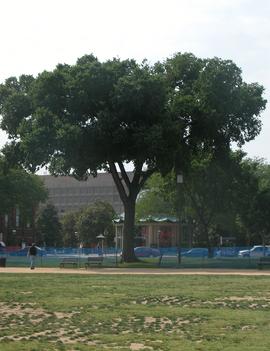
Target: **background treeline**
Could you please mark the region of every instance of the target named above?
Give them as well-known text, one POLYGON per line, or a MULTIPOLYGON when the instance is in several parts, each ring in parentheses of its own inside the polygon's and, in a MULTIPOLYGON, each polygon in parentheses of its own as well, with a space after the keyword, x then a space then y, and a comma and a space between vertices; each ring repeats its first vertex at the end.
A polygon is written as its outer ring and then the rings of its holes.
POLYGON ((72 247, 77 247, 82 244, 85 247, 93 247, 97 245, 100 240, 96 237, 102 234, 106 239, 106 245, 110 246, 114 246, 114 236, 113 219, 115 216, 115 212, 113 208, 109 203, 101 202, 97 202, 93 204, 79 210, 80 211, 66 213, 59 218, 55 207, 51 204, 49 204, 45 207, 41 208, 37 218, 36 224, 39 241, 43 246, 72 247))
MULTIPOLYGON (((259 159, 249 159, 241 150, 222 157, 209 153, 208 155, 196 153, 183 175, 183 183, 177 183, 177 174, 173 171, 163 177, 160 173, 153 174, 141 192, 136 205, 136 219, 152 216, 174 215, 181 218, 182 226, 192 237, 193 245, 211 248, 220 244, 220 236, 227 237, 235 237, 235 245, 269 244, 270 238, 270 165, 259 159)), ((78 247, 82 242, 84 246, 95 246, 98 242, 97 236, 101 234, 105 235, 107 246, 114 246, 114 235, 113 220, 116 215, 112 206, 104 202, 98 202, 75 212, 67 213, 60 217, 52 204, 41 205, 47 200, 47 191, 38 176, 30 174, 20 167, 8 168, 4 158, 0 158, 0 215, 8 214, 14 208, 20 208, 20 222, 35 221, 34 226, 39 244, 50 246, 57 246, 78 247), (37 209, 36 218, 32 219, 33 209, 37 209)))
POLYGON ((183 175, 183 184, 177 184, 177 176, 174 171, 163 178, 159 173, 154 174, 148 182, 137 203, 137 217, 146 217, 150 215, 173 215, 180 217, 184 228, 192 231, 194 245, 208 247, 219 246, 220 236, 229 237, 234 237, 237 245, 265 244, 269 243, 270 233, 270 165, 259 159, 247 159, 244 153, 238 151, 231 153, 225 157, 216 158, 213 154, 201 155, 197 154, 191 162, 189 167, 183 175))

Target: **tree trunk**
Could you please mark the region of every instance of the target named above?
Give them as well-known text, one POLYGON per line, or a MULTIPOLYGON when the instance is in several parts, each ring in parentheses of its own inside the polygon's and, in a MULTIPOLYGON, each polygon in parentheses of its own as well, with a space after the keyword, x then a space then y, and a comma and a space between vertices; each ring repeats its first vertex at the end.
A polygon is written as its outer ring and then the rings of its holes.
POLYGON ((135 222, 135 212, 136 200, 139 192, 142 188, 145 182, 154 171, 153 169, 145 171, 142 170, 143 166, 143 161, 137 163, 135 168, 133 172, 133 178, 131 179, 127 174, 123 164, 120 162, 117 163, 120 169, 120 174, 117 170, 115 163, 111 160, 109 163, 110 172, 112 175, 115 184, 118 190, 121 199, 124 205, 125 215, 123 237, 123 249, 122 258, 124 262, 134 262, 138 261, 134 253, 134 244, 135 222))
POLYGON ((136 200, 130 199, 126 203, 124 207, 125 207, 125 218, 124 222, 123 241, 123 253, 122 257, 124 262, 133 262, 137 261, 137 259, 134 253, 134 244, 135 222, 135 204, 136 200))
POLYGON ((208 258, 212 258, 213 256, 213 247, 210 240, 209 236, 209 232, 208 227, 204 222, 202 231, 203 233, 203 241, 206 243, 208 251, 208 258))

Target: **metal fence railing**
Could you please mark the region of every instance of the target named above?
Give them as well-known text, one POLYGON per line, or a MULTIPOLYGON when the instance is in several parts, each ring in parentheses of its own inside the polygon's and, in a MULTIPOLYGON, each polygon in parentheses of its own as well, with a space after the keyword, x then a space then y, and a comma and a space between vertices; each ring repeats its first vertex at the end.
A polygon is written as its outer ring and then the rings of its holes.
MULTIPOLYGON (((156 267, 158 266, 166 268, 217 268, 224 269, 228 268, 239 269, 244 269, 257 268, 258 261, 260 256, 270 256, 270 249, 262 246, 255 246, 256 249, 249 247, 232 247, 212 248, 210 258, 207 248, 191 248, 193 249, 172 247, 168 248, 144 248, 140 250, 135 250, 138 256, 139 261, 134 265, 141 267, 156 267)), ((42 267, 58 267, 64 258, 74 258, 78 263, 78 267, 84 268, 89 256, 103 256, 102 267, 124 267, 128 265, 121 262, 121 250, 113 248, 66 248, 68 247, 57 248, 47 247, 38 249, 38 256, 36 260, 37 266, 42 267)), ((1 249, 0 254, 0 266, 21 267, 25 267, 29 266, 29 260, 27 256, 28 247, 23 249, 6 247, 1 249)))

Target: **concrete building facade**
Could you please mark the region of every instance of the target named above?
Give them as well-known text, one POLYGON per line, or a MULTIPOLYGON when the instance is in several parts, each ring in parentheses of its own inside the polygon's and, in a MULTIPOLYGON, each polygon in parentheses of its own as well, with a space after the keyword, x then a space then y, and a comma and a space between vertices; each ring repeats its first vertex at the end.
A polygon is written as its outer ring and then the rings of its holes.
POLYGON ((117 214, 121 214, 124 210, 123 205, 112 177, 110 173, 99 173, 97 177, 90 177, 85 181, 79 181, 72 177, 66 176, 60 176, 56 177, 49 175, 40 176, 49 192, 49 202, 55 206, 59 214, 62 215, 67 212, 75 211, 99 201, 107 202, 111 204, 115 210, 117 214))

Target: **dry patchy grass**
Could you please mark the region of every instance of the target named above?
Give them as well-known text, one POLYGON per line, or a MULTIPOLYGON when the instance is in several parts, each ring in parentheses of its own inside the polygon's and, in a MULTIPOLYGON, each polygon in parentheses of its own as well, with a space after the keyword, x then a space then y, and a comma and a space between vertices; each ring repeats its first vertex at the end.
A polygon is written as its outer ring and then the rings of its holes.
POLYGON ((151 276, 146 277, 138 276, 102 276, 40 275, 19 277, 12 275, 2 275, 0 286, 0 308, 1 312, 0 329, 0 351, 31 351, 44 350, 48 351, 125 350, 155 350, 160 351, 189 350, 267 350, 270 342, 268 335, 269 324, 270 294, 268 290, 270 278, 266 277, 180 277, 151 276))

